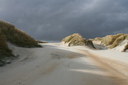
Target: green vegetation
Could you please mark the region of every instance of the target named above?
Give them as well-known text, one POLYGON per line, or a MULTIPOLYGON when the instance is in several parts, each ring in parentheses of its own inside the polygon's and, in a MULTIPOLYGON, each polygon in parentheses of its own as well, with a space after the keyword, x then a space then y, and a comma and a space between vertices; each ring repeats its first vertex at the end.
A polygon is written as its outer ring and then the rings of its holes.
POLYGON ((68 46, 85 46, 87 44, 86 39, 83 38, 80 34, 76 33, 74 34, 73 34, 67 37, 62 40, 64 43, 68 43, 68 46))
POLYGON ((16 28, 15 26, 8 23, 4 21, 0 21, 0 66, 4 64, 5 62, 6 64, 6 60, 4 59, 8 58, 12 58, 12 55, 14 58, 14 54, 13 56, 12 52, 8 47, 7 42, 9 42, 17 46, 22 47, 29 47, 27 48, 36 47, 41 47, 41 46, 37 44, 39 43, 30 36, 24 32, 16 28))

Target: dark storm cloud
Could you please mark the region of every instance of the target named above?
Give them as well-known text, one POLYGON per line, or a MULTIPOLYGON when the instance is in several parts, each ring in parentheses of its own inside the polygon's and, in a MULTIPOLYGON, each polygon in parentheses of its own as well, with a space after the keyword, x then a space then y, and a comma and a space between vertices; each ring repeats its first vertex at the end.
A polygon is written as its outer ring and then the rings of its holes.
POLYGON ((0 0, 0 18, 13 24, 18 28, 26 32, 36 39, 48 40, 60 40, 68 35, 72 34, 73 33, 78 33, 82 34, 85 38, 91 38, 103 36, 110 34, 123 33, 127 33, 128 31, 128 7, 127 5, 128 1, 126 0, 0 0))

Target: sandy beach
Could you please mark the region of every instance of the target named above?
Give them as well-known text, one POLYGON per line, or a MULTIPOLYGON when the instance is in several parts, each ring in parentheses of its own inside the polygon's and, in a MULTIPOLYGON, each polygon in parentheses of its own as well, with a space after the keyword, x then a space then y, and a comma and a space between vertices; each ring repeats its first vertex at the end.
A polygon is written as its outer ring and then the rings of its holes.
MULTIPOLYGON (((119 71, 118 71, 113 68, 115 64, 114 62, 117 62, 115 63, 119 64, 116 60, 109 58, 107 61, 106 57, 101 57, 97 55, 101 55, 100 50, 98 54, 98 52, 90 49, 86 47, 82 47, 78 46, 74 47, 69 47, 62 45, 59 43, 51 43, 47 44, 42 44, 43 46, 43 48, 33 48, 29 49, 27 48, 23 48, 12 46, 9 47, 14 50, 14 54, 18 54, 19 56, 19 58, 15 60, 10 64, 7 65, 0 68, 0 85, 127 85, 127 82, 124 80, 128 77, 126 75, 125 77, 121 74, 119 74, 123 67, 119 69, 119 71), (113 64, 111 64, 113 67, 110 66, 110 64, 112 60, 114 61, 113 64), (121 76, 123 76, 123 77, 119 78, 117 78, 121 76), (124 79, 122 82, 121 79, 124 79), (102 61, 106 61, 105 63, 102 61)), ((124 63, 123 66, 126 65, 126 63, 124 63)), ((128 67, 124 68, 127 69, 127 68, 128 67)))

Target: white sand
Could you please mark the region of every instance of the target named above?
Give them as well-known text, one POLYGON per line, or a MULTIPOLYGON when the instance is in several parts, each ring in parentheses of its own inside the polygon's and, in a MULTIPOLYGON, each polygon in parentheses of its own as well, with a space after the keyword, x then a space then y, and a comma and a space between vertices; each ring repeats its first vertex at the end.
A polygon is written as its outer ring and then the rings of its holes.
POLYGON ((123 51, 128 42, 128 40, 124 40, 124 41, 120 43, 121 44, 113 49, 116 50, 117 50, 121 52, 123 51))
MULTIPOLYGON (((0 85, 119 85, 110 79, 108 76, 108 72, 104 70, 102 70, 93 63, 88 56, 87 56, 77 53, 75 53, 79 50, 74 48, 76 47, 71 48, 59 45, 60 44, 44 44, 44 48, 21 48, 13 46, 9 46, 15 51, 13 52, 17 55, 19 55, 19 59, 18 59, 14 61, 10 64, 3 67, 0 67, 0 85)), ((89 48, 82 48, 87 50, 89 48)))

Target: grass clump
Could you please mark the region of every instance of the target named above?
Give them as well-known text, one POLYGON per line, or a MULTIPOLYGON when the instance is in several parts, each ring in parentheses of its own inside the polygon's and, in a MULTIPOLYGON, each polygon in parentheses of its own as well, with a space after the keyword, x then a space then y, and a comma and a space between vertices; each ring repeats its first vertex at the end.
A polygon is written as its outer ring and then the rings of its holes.
POLYGON ((111 43, 114 39, 112 35, 107 35, 107 36, 102 38, 101 42, 105 44, 107 46, 111 44, 111 43))
POLYGON ((125 39, 128 40, 128 34, 125 34, 125 39))
POLYGON ((8 45, 7 45, 5 36, 0 32, 0 57, 1 59, 2 55, 7 56, 12 55, 12 51, 8 48, 8 45))
POLYGON ((49 42, 37 40, 38 43, 47 43, 49 42))
POLYGON ((116 39, 122 35, 125 35, 123 34, 118 34, 116 35, 107 35, 107 36, 102 38, 101 42, 105 44, 106 46, 111 45, 113 44, 116 39))
POLYGON ((116 39, 112 45, 111 44, 110 48, 113 48, 117 46, 124 40, 128 40, 128 34, 123 34, 121 35, 117 38, 116 39))
POLYGON ((125 36, 124 35, 120 35, 122 36, 118 37, 110 47, 111 48, 113 48, 119 45, 125 38, 125 36))
POLYGON ((24 32, 16 28, 15 26, 8 23, 4 21, 0 21, 0 28, 2 32, 5 36, 8 42, 9 41, 11 43, 17 45, 15 46, 24 47, 40 47, 42 46, 38 45, 37 41, 35 40, 30 36, 24 32))
POLYGON ((12 50, 9 49, 7 43, 6 42, 6 38, 4 34, 0 31, 0 66, 2 66, 6 64, 6 58, 10 57, 11 55, 13 57, 15 55, 12 54, 12 50))
POLYGON ((76 33, 73 34, 63 39, 62 42, 67 43, 68 43, 68 46, 85 46, 87 44, 86 39, 81 36, 80 34, 76 33))

